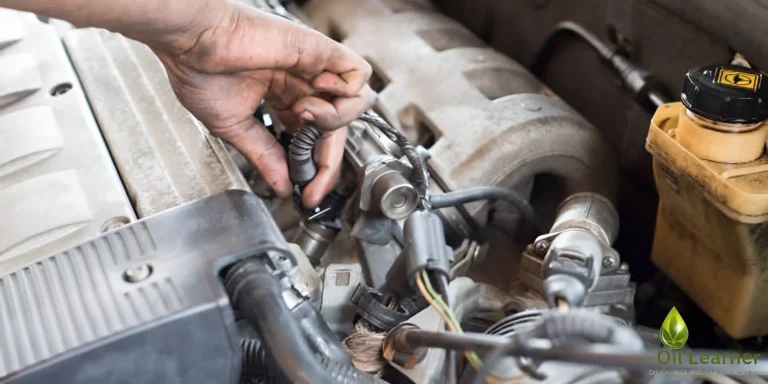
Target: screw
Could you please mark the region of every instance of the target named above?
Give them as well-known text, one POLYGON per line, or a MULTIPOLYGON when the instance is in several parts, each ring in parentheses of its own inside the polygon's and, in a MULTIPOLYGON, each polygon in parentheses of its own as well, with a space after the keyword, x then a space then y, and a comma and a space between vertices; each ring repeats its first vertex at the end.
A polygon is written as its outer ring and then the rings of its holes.
POLYGON ((629 270, 629 266, 628 263, 624 262, 620 264, 619 269, 623 271, 627 271, 629 270))
POLYGON ((550 244, 548 240, 543 240, 536 242, 534 245, 534 250, 536 254, 543 255, 547 252, 550 246, 550 244))
POLYGON ((607 268, 611 268, 612 267, 616 264, 616 260, 613 258, 609 257, 605 257, 603 260, 603 266, 607 268))
POLYGON ((148 278, 152 273, 152 269, 151 265, 147 264, 143 264, 134 268, 127 269, 124 273, 124 280, 130 283, 134 283, 142 281, 148 278))

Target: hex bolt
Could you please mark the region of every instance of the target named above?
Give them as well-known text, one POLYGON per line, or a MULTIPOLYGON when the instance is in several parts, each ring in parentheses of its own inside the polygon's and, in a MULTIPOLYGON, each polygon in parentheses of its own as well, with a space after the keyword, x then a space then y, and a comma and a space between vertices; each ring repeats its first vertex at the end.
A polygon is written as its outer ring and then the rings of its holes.
POLYGON ((152 269, 151 265, 147 264, 144 264, 131 268, 130 268, 125 271, 123 276, 125 281, 131 283, 136 283, 147 279, 152 273, 152 269))
POLYGON ((610 257, 605 257, 603 260, 603 266, 607 268, 611 268, 616 264, 616 260, 614 258, 610 257))
POLYGON ((545 255, 548 250, 550 246, 550 242, 547 240, 543 240, 536 242, 534 245, 534 250, 536 254, 541 255, 545 255))

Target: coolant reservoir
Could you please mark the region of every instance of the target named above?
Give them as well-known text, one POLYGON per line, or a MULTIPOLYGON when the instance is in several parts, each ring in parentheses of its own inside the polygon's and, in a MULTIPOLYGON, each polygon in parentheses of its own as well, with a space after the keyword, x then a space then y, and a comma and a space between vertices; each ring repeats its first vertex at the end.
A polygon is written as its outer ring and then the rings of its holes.
POLYGON ((652 257, 653 262, 682 289, 733 338, 768 335, 768 156, 765 149, 768 133, 768 76, 752 69, 734 66, 711 66, 691 70, 685 77, 682 102, 663 105, 654 114, 645 148, 652 154, 655 180, 660 200, 652 257))

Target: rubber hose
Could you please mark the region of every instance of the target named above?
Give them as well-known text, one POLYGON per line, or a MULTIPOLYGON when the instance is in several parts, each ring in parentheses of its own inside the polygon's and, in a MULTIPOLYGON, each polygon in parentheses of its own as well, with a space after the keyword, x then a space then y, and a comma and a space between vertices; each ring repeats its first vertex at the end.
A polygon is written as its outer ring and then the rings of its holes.
POLYGON ((310 125, 301 128, 293 137, 289 146, 288 153, 288 161, 290 178, 292 182, 300 187, 307 185, 317 175, 317 169, 313 157, 313 151, 316 141, 321 137, 322 133, 319 129, 310 125))
POLYGON ((542 233, 538 227, 538 221, 535 212, 527 200, 521 195, 513 190, 500 187, 478 187, 431 196, 431 205, 433 209, 447 208, 483 200, 502 200, 514 206, 523 218, 525 224, 531 227, 536 234, 542 233))
MULTIPOLYGON (((283 383, 273 375, 269 367, 274 365, 269 362, 259 339, 249 338, 241 340, 241 346, 243 350, 243 361, 241 379, 241 384, 251 384, 255 383, 264 384, 278 384, 283 383)), ((321 354, 316 355, 317 360, 333 381, 334 383, 343 384, 386 384, 386 382, 366 373, 358 370, 350 364, 340 362, 321 354)))
POLYGON ((634 351, 644 350, 644 343, 638 334, 633 330, 608 319, 604 315, 573 309, 567 312, 552 312, 545 317, 539 329, 540 336, 555 342, 578 338, 583 339, 591 343, 602 343, 625 347, 634 351))
POLYGON ((232 303, 256 330, 261 339, 262 347, 276 370, 276 376, 285 382, 297 384, 335 384, 334 380, 316 358, 314 354, 307 344, 305 337, 299 324, 284 302, 282 295, 282 288, 278 281, 260 260, 249 259, 237 264, 229 270, 224 282, 232 303))
POLYGON ((278 380, 270 375, 266 361, 266 356, 260 340, 256 338, 243 338, 240 343, 243 353, 242 368, 240 380, 240 384, 278 384, 278 380))
POLYGON ((310 301, 304 301, 291 310, 291 311, 302 329, 309 346, 316 354, 324 356, 331 360, 344 364, 352 365, 352 360, 341 343, 327 324, 322 318, 316 308, 312 305, 310 301))

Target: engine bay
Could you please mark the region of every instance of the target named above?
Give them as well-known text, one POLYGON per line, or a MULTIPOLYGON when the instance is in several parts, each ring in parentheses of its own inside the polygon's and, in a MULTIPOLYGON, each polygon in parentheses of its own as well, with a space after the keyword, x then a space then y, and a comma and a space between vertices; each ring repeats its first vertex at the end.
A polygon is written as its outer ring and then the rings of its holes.
MULTIPOLYGON (((302 190, 318 173, 313 150, 322 133, 310 124, 290 134, 267 101, 254 114, 284 147, 294 190, 292 198, 278 198, 258 171, 235 149, 215 137, 178 102, 157 57, 143 44, 104 30, 76 28, 60 21, 0 8, 0 212, 6 213, 0 223, 0 382, 17 383, 637 383, 765 383, 768 312, 762 299, 768 269, 766 176, 768 127, 768 76, 758 69, 768 64, 766 42, 753 39, 767 24, 746 16, 739 25, 724 22, 715 1, 699 0, 698 14, 672 0, 597 1, 580 4, 551 1, 508 2, 449 0, 242 0, 245 4, 315 29, 359 53, 374 69, 369 85, 379 94, 374 107, 348 126, 343 167, 335 188, 315 209, 302 206, 302 190), (592 30, 607 23, 607 39, 592 30)), ((734 0, 731 10, 767 15, 768 6, 759 0, 734 0)))

